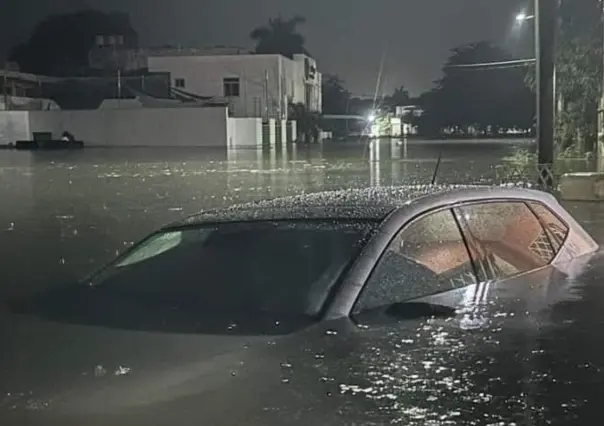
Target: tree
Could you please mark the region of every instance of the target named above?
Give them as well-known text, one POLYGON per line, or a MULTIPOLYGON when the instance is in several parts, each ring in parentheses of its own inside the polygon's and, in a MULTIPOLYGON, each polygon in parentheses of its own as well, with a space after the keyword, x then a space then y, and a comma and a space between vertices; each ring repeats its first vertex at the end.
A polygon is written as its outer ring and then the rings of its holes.
POLYGON ((535 110, 534 96, 525 84, 523 71, 517 68, 496 66, 486 67, 465 67, 465 65, 505 61, 511 59, 509 54, 500 48, 488 42, 480 42, 455 48, 443 69, 443 77, 436 82, 436 87, 422 98, 426 112, 422 119, 422 130, 441 131, 445 129, 453 129, 462 133, 473 131, 479 134, 496 134, 501 129, 519 128, 528 129, 532 127, 535 110))
POLYGON ((323 76, 322 87, 322 96, 323 112, 327 114, 347 114, 349 111, 350 93, 344 88, 344 82, 336 75, 327 74, 323 76))
POLYGON ((318 143, 320 130, 319 125, 320 118, 318 113, 309 111, 304 104, 299 103, 289 105, 289 117, 297 122, 298 139, 306 143, 318 143))
MULTIPOLYGON (((572 151, 579 153, 593 152, 597 138, 597 119, 598 97, 602 92, 602 28, 600 0, 584 0, 580 1, 562 0, 560 4, 555 64, 556 64, 556 93, 557 99, 556 122, 556 147, 559 152, 572 151)), ((536 81, 535 68, 531 67, 526 74, 526 84, 536 93, 536 81)))
POLYGON ((597 133, 597 119, 598 97, 602 92, 602 35, 601 4, 600 0, 563 0, 560 5, 560 22, 556 62, 557 87, 560 107, 557 123, 557 141, 559 150, 573 149, 580 152, 590 152, 594 150, 597 133))
POLYGON ((53 76, 70 76, 82 74, 88 66, 88 58, 89 52, 95 45, 97 35, 116 35, 123 36, 125 44, 132 47, 137 45, 137 33, 133 28, 128 15, 120 12, 106 13, 94 10, 83 10, 77 12, 50 16, 38 23, 27 41, 14 47, 10 53, 10 59, 18 64, 22 71, 32 73, 53 76))
MULTIPOLYGON (((343 115, 350 114, 350 103, 351 95, 344 87, 344 82, 336 75, 330 75, 328 74, 323 76, 322 85, 322 110, 324 114, 343 115)), ((332 131, 335 136, 344 136, 348 133, 349 125, 348 121, 344 120, 324 120, 322 124, 325 130, 332 131)))
POLYGON ((270 18, 268 24, 257 28, 252 31, 250 36, 256 43, 255 52, 259 54, 280 54, 290 58, 295 54, 309 54, 304 46, 305 42, 304 36, 297 32, 297 27, 305 22, 305 18, 298 16, 284 20, 280 17, 276 18, 270 18))
POLYGON ((398 106, 405 106, 411 104, 411 98, 408 91, 402 86, 394 90, 393 94, 385 99, 386 103, 391 109, 395 109, 398 106))

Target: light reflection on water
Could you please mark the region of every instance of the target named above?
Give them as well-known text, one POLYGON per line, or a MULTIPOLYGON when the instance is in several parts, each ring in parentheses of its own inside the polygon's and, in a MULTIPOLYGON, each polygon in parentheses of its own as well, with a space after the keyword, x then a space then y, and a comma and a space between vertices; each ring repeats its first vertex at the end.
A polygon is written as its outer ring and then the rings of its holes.
MULTIPOLYGON (((438 142, 432 141, 398 142, 383 141, 368 146, 365 142, 336 143, 310 147, 294 146, 235 151, 200 149, 89 149, 77 152, 41 152, 37 153, 6 151, 0 152, 0 272, 1 292, 27 291, 48 282, 86 274, 156 227, 202 209, 264 198, 333 189, 431 182, 437 156, 443 157, 438 176, 440 183, 466 183, 489 182, 496 174, 495 165, 518 148, 527 146, 527 141, 481 142, 438 142)), ((571 206, 571 211, 597 230, 604 216, 601 209, 571 206)))

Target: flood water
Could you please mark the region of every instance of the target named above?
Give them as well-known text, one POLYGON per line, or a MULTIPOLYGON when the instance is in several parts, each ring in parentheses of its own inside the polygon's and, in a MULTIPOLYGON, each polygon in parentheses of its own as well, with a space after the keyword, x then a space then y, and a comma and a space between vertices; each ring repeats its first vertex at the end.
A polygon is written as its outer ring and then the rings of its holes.
MULTIPOLYGON (((395 185, 431 182, 439 154, 442 160, 438 175, 439 183, 493 183, 503 158, 522 148, 531 148, 530 141, 513 141, 480 141, 476 142, 418 141, 402 143, 383 141, 370 145, 364 142, 334 142, 312 147, 296 146, 233 151, 202 149, 87 149, 79 151, 35 152, 0 151, 0 296, 33 291, 47 285, 83 277, 158 226, 204 209, 271 197, 342 188, 395 185)), ((574 204, 567 207, 591 231, 604 238, 604 208, 597 204, 574 204)))

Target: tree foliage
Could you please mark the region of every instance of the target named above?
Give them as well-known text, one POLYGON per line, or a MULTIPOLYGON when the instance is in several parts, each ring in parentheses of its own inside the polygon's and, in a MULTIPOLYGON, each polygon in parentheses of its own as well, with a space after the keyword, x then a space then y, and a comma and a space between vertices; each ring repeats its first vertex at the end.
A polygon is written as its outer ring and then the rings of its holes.
POLYGON ((10 59, 18 64, 23 72, 54 76, 70 76, 82 74, 88 66, 88 58, 89 52, 95 45, 97 35, 122 35, 126 41, 132 44, 137 44, 137 34, 133 27, 127 14, 118 12, 106 13, 94 10, 83 10, 76 12, 49 16, 36 25, 28 40, 16 46, 11 50, 10 59))
POLYGON ((290 58, 295 54, 309 54, 304 46, 306 38, 297 31, 297 27, 306 21, 304 17, 296 16, 290 19, 274 18, 270 18, 267 25, 256 28, 250 33, 250 37, 256 42, 255 52, 259 54, 280 54, 290 58))
POLYGON ((405 106, 411 104, 411 98, 409 93, 404 86, 401 86, 395 90, 393 94, 385 98, 385 103, 388 108, 393 112, 397 106, 405 106))
MULTIPOLYGON (((344 88, 344 83, 339 76, 327 74, 323 75, 322 86, 322 110, 324 114, 343 115, 350 114, 350 108, 351 94, 344 88)), ((332 132, 336 136, 345 136, 349 129, 349 123, 344 120, 325 120, 321 123, 324 129, 332 132)))
POLYGON ((304 104, 299 103, 289 105, 289 117, 297 122, 297 131, 299 140, 306 143, 315 143, 319 141, 319 137, 320 129, 319 125, 320 119, 319 114, 308 110, 304 104))
POLYGON ((509 54, 500 48, 488 42, 481 42, 454 48, 444 67, 442 78, 436 82, 436 87, 421 98, 422 106, 426 111, 421 123, 422 131, 439 132, 445 129, 451 129, 463 133, 467 132, 471 129, 481 134, 495 133, 502 129, 509 129, 513 128, 528 129, 533 125, 535 106, 534 96, 524 83, 524 74, 522 69, 500 66, 468 68, 459 65, 491 63, 511 60, 509 54))
POLYGON ((557 126, 557 138, 559 150, 565 150, 571 148, 582 152, 593 151, 597 137, 597 117, 598 99, 602 89, 602 14, 600 0, 562 0, 560 6, 560 25, 557 43, 556 72, 556 88, 561 109, 558 113, 557 126))
POLYGON ((327 114, 347 114, 349 111, 349 104, 351 96, 344 86, 344 82, 336 75, 327 74, 323 76, 322 85, 322 94, 323 112, 327 114))

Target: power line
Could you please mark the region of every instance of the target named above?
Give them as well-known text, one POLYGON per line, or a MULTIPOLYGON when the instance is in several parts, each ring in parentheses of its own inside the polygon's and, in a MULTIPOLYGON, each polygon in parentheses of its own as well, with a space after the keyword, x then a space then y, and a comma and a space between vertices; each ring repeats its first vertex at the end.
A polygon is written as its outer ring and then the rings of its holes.
POLYGON ((508 67, 525 66, 523 65, 533 64, 536 62, 536 58, 531 58, 527 59, 523 59, 506 61, 481 63, 469 64, 445 65, 445 68, 477 68, 498 67, 503 68, 508 67))

